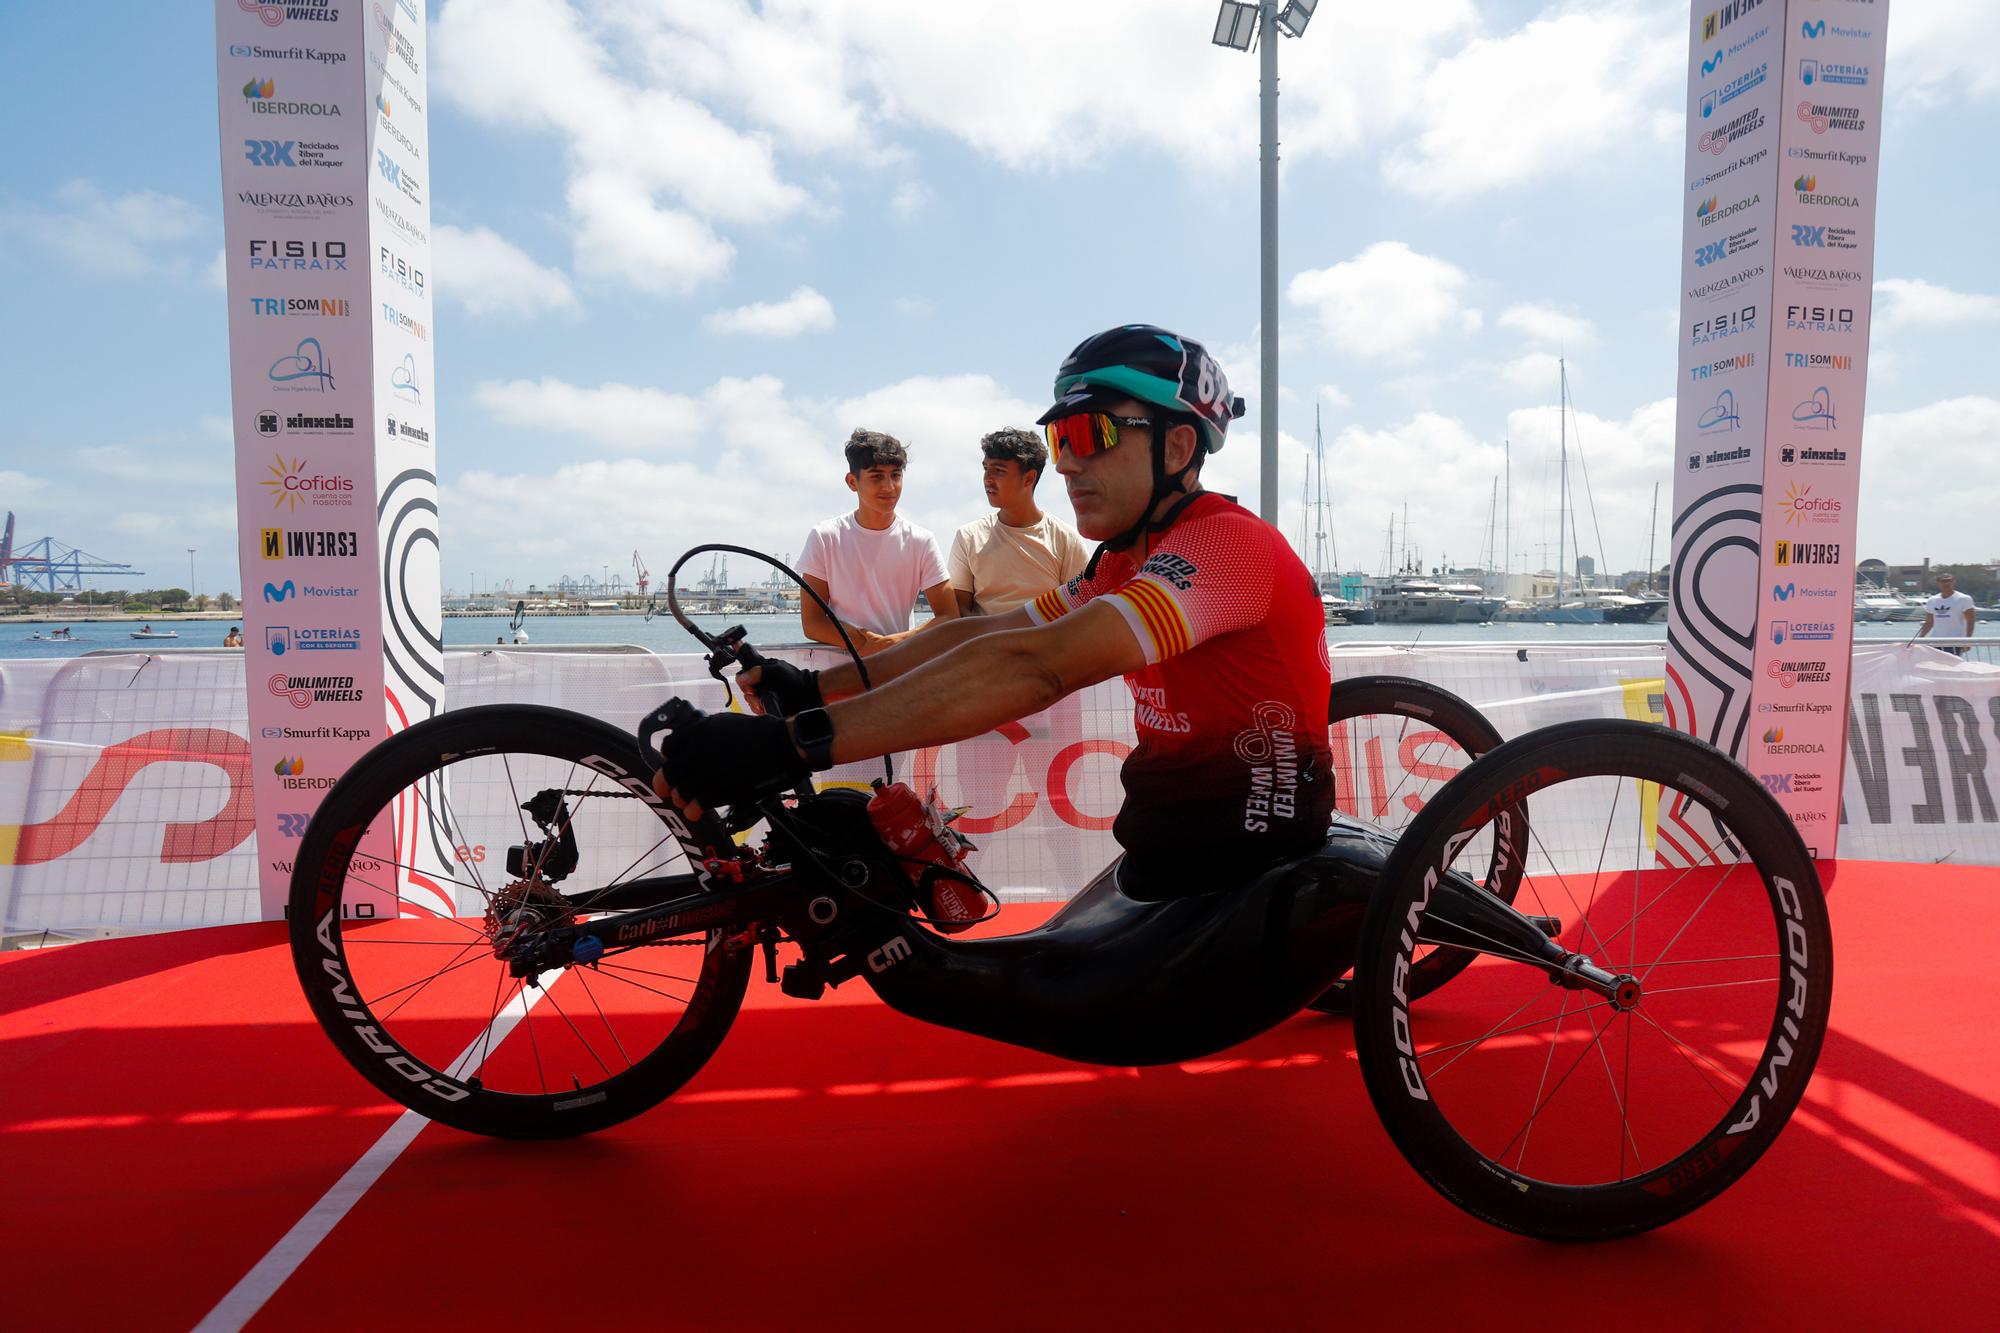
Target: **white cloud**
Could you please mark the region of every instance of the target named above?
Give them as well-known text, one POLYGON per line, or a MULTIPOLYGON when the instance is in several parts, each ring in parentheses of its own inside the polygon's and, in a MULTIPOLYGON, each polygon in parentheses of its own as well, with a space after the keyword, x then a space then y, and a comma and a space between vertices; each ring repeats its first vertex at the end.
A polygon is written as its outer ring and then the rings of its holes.
POLYGON ((435 225, 434 269, 439 291, 476 316, 526 317, 548 310, 574 309, 578 303, 570 282, 561 271, 540 265, 524 252, 486 227, 461 228, 448 224, 435 225))
POLYGON ((226 249, 218 248, 213 260, 206 268, 204 276, 209 285, 216 290, 227 290, 226 249))
POLYGON ((835 327, 835 314, 831 301, 810 286, 799 286, 783 301, 755 303, 734 309, 714 311, 703 320, 709 332, 779 339, 792 338, 804 333, 825 331, 835 327))
POLYGON ((1892 96, 1922 105, 1951 106, 1970 98, 1991 98, 2000 94, 2000 72, 1991 55, 2000 47, 2000 7, 1987 0, 1926 0, 1920 4, 1906 4, 1895 9, 1895 21, 1889 24, 1887 62, 1892 73, 1886 85, 1892 96))
POLYGON ((1666 141, 1682 133, 1683 114, 1668 95, 1684 79, 1686 9, 1670 5, 1645 8, 1607 5, 1552 13, 1502 36, 1480 36, 1432 67, 1413 91, 1418 112, 1414 139, 1391 149, 1384 159, 1384 176, 1394 187, 1432 199, 1458 198, 1551 175, 1638 140, 1666 141))
POLYGON ((681 293, 726 271, 735 252, 712 228, 714 223, 776 223, 798 214, 811 203, 806 191, 781 179, 768 136, 736 129, 668 84, 653 86, 627 72, 616 32, 595 31, 561 0, 495 0, 478 8, 457 0, 437 15, 432 35, 438 88, 473 116, 497 125, 558 133, 565 142, 570 174, 566 198, 576 229, 576 271, 665 294, 681 293))
POLYGON ((723 378, 697 396, 617 383, 585 388, 552 378, 480 383, 474 388, 474 401, 496 420, 557 438, 578 436, 623 452, 701 451, 710 456, 733 449, 781 453, 785 446, 808 446, 813 434, 786 401, 781 382, 767 375, 747 379, 723 378))
POLYGON ((123 276, 152 273, 163 267, 185 270, 190 261, 176 249, 212 231, 203 213, 185 199, 148 190, 112 196, 90 181, 73 180, 56 189, 52 209, 30 209, 0 216, 0 237, 12 231, 34 247, 60 255, 86 273, 123 276))
POLYGON ((1463 304, 1468 275, 1452 263, 1416 252, 1401 241, 1373 243, 1353 259, 1326 268, 1301 272, 1292 279, 1286 292, 1292 303, 1312 309, 1324 333, 1343 351, 1356 357, 1387 360, 1408 359, 1428 339, 1449 331, 1475 331, 1481 324, 1480 312, 1463 304))
POLYGON ((894 306, 897 312, 905 318, 914 321, 926 320, 935 313, 935 304, 930 299, 917 296, 900 296, 895 299, 894 306))
POLYGON ((1497 322, 1501 327, 1519 332, 1534 340, 1561 345, 1579 345, 1593 341, 1596 329, 1587 318, 1546 303, 1531 302, 1512 305, 1498 316, 1497 322))
POLYGON ((2000 502, 2000 478, 1991 467, 1996 445, 2000 445, 2000 399, 1980 394, 1943 400, 1905 411, 1868 413, 1862 433, 1858 551, 1861 556, 1903 561, 1924 558, 1947 562, 1995 559, 1992 516, 2000 502))
POLYGON ((934 195, 928 186, 916 181, 905 181, 897 187, 890 201, 891 210, 900 218, 907 220, 920 215, 933 200, 934 195))
POLYGON ((1877 303, 1872 314, 1872 327, 1879 332, 1901 331, 1905 329, 2000 321, 2000 296, 1957 292, 1921 279, 1881 279, 1873 285, 1877 303))
MULTIPOLYGON (((1039 409, 983 375, 911 378, 834 402, 793 401, 774 378, 722 379, 695 396, 618 383, 586 388, 554 380, 498 382, 477 385, 473 400, 495 420, 561 443, 578 440, 630 451, 672 452, 675 457, 627 457, 571 463, 548 473, 471 472, 442 488, 455 539, 473 549, 506 550, 526 568, 586 564, 601 556, 606 533, 675 532, 687 540, 726 539, 778 553, 796 550, 809 522, 851 509, 840 446, 857 425, 890 432, 910 446, 913 463, 902 509, 912 520, 945 533, 983 512, 977 440, 995 427, 1030 423, 1039 409), (523 529, 518 516, 531 505, 539 520, 523 529)), ((1070 517, 1060 486, 1043 488, 1043 506, 1070 517)))
POLYGON ((1557 354, 1544 351, 1532 351, 1508 360, 1497 366, 1494 373, 1499 382, 1519 392, 1532 393, 1546 392, 1548 386, 1558 384, 1560 372, 1560 359, 1557 354))
POLYGON ((1353 399, 1337 385, 1327 384, 1318 387, 1314 392, 1316 397, 1335 407, 1351 407, 1353 399))

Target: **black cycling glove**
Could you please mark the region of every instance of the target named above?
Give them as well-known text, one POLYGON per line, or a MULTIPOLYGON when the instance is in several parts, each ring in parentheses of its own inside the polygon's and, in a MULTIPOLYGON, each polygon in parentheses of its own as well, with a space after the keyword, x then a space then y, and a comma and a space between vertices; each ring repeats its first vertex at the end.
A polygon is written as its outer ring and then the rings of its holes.
POLYGON ((793 787, 808 778, 811 770, 792 742, 785 720, 774 717, 724 713, 708 715, 672 731, 662 745, 662 770, 675 791, 711 809, 719 805, 734 805, 754 798, 758 791, 780 785, 793 787))
POLYGON ((758 683, 754 688, 758 693, 775 699, 780 712, 789 717, 825 705, 819 686, 819 671, 803 669, 789 662, 767 659, 761 663, 758 683))

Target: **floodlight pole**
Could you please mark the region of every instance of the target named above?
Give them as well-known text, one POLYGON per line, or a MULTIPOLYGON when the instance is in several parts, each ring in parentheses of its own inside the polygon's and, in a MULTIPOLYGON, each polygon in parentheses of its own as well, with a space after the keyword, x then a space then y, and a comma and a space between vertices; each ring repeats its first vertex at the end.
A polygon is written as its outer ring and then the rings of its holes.
POLYGON ((1276 0, 1261 0, 1259 7, 1261 176, 1260 185, 1261 242, 1261 294, 1260 441, 1261 448, 1260 517, 1275 526, 1278 516, 1278 199, 1277 149, 1277 56, 1278 40, 1276 0))

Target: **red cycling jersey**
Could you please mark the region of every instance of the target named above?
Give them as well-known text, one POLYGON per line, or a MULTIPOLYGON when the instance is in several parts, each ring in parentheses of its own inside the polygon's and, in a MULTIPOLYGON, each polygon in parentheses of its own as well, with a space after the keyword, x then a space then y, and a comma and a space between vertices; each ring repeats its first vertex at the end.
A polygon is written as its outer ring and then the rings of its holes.
POLYGON ((1127 796, 1112 830, 1122 848, 1164 865, 1282 854, 1316 846, 1328 826, 1334 800, 1327 722, 1330 675, 1322 606, 1311 575, 1277 530, 1226 497, 1208 492, 1192 502, 1157 538, 1141 567, 1125 553, 1105 552, 1092 577, 1081 576, 1042 595, 1027 607, 1036 623, 1047 623, 1093 600, 1104 599, 1123 615, 1145 652, 1146 667, 1124 677, 1135 699, 1137 745, 1120 772, 1127 796))

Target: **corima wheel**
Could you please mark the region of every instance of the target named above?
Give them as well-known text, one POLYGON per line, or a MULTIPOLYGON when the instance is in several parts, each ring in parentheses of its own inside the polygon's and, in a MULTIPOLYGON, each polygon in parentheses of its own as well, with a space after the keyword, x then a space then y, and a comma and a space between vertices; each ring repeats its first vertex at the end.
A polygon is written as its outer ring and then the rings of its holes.
MULTIPOLYGON (((1392 676, 1366 676, 1335 681, 1329 699, 1329 732, 1341 807, 1399 836, 1433 796, 1470 762, 1502 745, 1501 735, 1476 708, 1449 691, 1416 679, 1392 676)), ((1526 810, 1515 808, 1507 821, 1498 821, 1465 856, 1467 866, 1482 857, 1487 868, 1478 877, 1491 893, 1512 902, 1520 876, 1521 858, 1505 854, 1509 845, 1526 845, 1526 810)), ((1411 985, 1415 994, 1428 994, 1460 973, 1473 960, 1470 952, 1458 948, 1425 946, 1414 964, 1411 985)), ((1350 978, 1336 980, 1310 1007, 1326 1014, 1347 1014, 1353 1006, 1350 978)))
POLYGON ((1432 1186, 1463 1209, 1495 1225, 1544 1239, 1603 1239, 1636 1233, 1679 1218, 1729 1187, 1766 1151, 1802 1096, 1824 1038, 1832 980, 1831 936, 1815 867, 1787 816, 1749 774, 1711 746, 1654 725, 1589 720, 1536 731, 1497 749, 1438 792, 1398 844, 1364 925, 1357 967, 1356 1044, 1369 1093, 1394 1143, 1432 1186), (1456 880, 1465 851, 1502 811, 1526 803, 1533 817, 1516 905, 1556 937, 1493 930, 1453 985, 1424 999, 1409 994, 1407 972, 1426 935, 1446 932, 1468 892, 1456 880), (1562 983, 1552 984, 1545 948, 1569 959, 1562 983), (1589 968, 1606 981, 1595 989, 1578 981, 1589 968))
POLYGON ((671 1094, 707 1060, 734 1019, 747 984, 750 951, 723 949, 719 935, 609 952, 593 963, 516 976, 506 955, 519 940, 611 906, 610 892, 634 879, 687 872, 685 859, 659 814, 631 736, 587 716, 540 706, 470 708, 418 724, 371 750, 327 795, 300 844, 288 906, 293 959, 315 1016, 347 1059, 385 1094, 429 1117, 468 1131, 506 1137, 555 1137, 591 1131, 638 1114, 671 1094))

